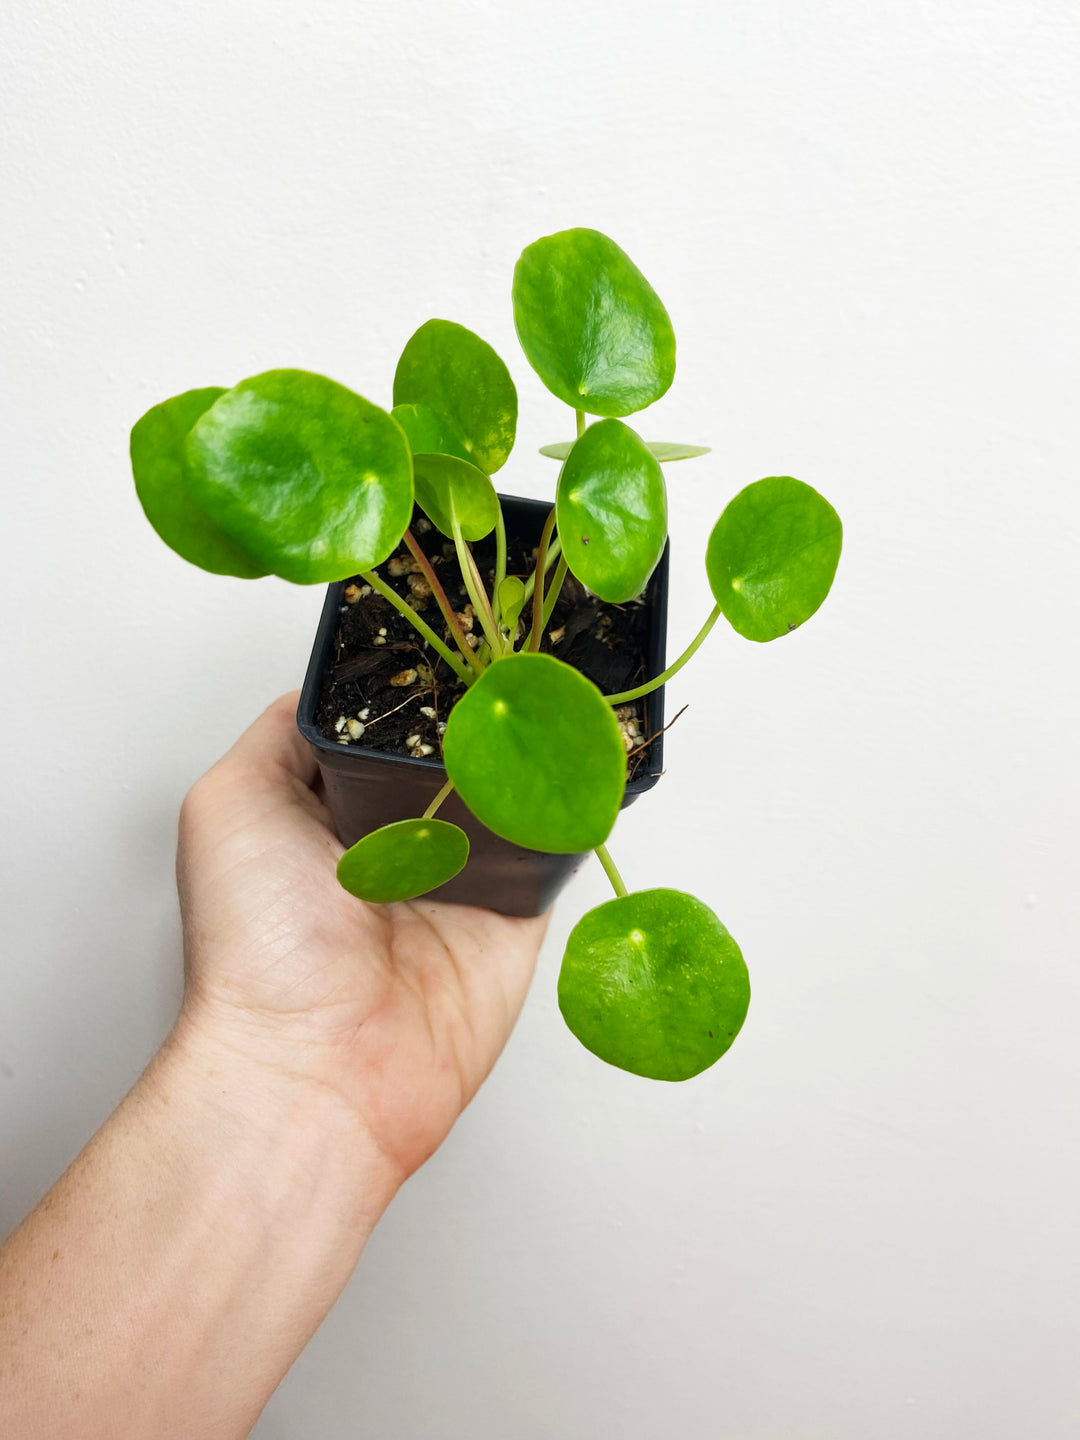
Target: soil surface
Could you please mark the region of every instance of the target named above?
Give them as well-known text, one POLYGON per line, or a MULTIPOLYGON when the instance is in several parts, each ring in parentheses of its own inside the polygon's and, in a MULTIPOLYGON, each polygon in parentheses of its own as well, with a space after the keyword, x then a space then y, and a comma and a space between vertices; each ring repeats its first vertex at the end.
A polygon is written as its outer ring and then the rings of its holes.
MULTIPOLYGON (((450 710, 465 688, 447 664, 391 604, 357 577, 344 588, 332 669, 325 676, 314 716, 325 738, 353 747, 441 760, 441 738, 450 710)), ((599 601, 568 573, 539 649, 577 668, 607 694, 624 691, 645 680, 649 609, 641 599, 618 605, 599 601)), ((411 532, 428 558, 454 610, 464 617, 463 628, 484 640, 480 622, 474 619, 452 544, 417 509, 411 532)), ((405 544, 377 570, 381 578, 411 604, 451 649, 455 649, 442 615, 405 544)), ((616 710, 628 755, 628 779, 648 762, 649 738, 644 732, 644 703, 638 700, 616 710)), ((526 580, 532 571, 536 555, 509 537, 507 573, 526 580)), ((490 595, 495 559, 493 536, 471 547, 490 595)), ((531 600, 522 617, 531 620, 531 600)))

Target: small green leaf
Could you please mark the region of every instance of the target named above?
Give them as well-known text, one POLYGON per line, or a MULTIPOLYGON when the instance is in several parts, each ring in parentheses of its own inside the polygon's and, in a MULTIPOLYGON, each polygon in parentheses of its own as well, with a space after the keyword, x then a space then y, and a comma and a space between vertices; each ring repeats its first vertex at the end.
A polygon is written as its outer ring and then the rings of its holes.
MULTIPOLYGON (((393 389, 394 406, 421 405, 436 413, 464 449, 464 456, 490 476, 505 463, 513 447, 517 416, 517 394, 507 368, 492 347, 468 329, 449 321, 433 319, 421 326, 408 341, 397 365, 393 389)), ((459 453, 441 450, 437 453, 459 453)))
POLYGON ((766 642, 785 635, 814 614, 829 593, 841 553, 842 525, 833 507, 811 487, 791 477, 769 477, 749 485, 728 504, 713 530, 707 546, 706 567, 713 595, 736 632, 753 641, 766 642))
POLYGON ((466 805, 492 832, 518 845, 552 853, 581 853, 603 843, 613 827, 625 788, 626 758, 615 715, 595 686, 571 666, 539 653, 521 653, 497 659, 452 708, 443 742, 446 770, 466 805))
POLYGON ((155 406, 142 416, 131 432, 130 453, 137 494, 148 520, 161 538, 185 560, 213 573, 255 578, 267 572, 255 564, 240 545, 217 526, 210 512, 196 503, 190 492, 183 445, 192 426, 226 390, 215 387, 189 391, 155 406))
POLYGON ((298 370, 275 370, 247 379, 220 397, 193 426, 186 441, 187 467, 193 496, 257 564, 287 580, 307 584, 337 580, 376 566, 394 550, 411 519, 413 496, 411 455, 403 432, 385 411, 326 377, 298 370))
POLYGON ((448 881, 465 866, 469 853, 469 841, 463 830, 448 822, 426 818, 406 820, 386 825, 364 837, 344 853, 338 864, 337 877, 343 887, 362 900, 383 904, 415 898, 448 881))
POLYGON ((549 390, 574 409, 601 416, 626 416, 656 401, 670 388, 675 372, 675 339, 668 313, 640 271, 613 241, 593 229, 571 229, 542 238, 524 250, 515 269, 513 286, 514 326, 527 359, 549 390))
POLYGON ((558 984, 558 1002, 567 1025, 584 1046, 607 1063, 648 1078, 671 1081, 687 1080, 712 1065, 730 1047, 746 1016, 750 997, 749 976, 738 946, 712 911, 696 898, 676 890, 656 889, 620 897, 592 909, 578 922, 569 936, 558 984))
POLYGON ((416 501, 442 533, 452 538, 451 504, 456 509, 463 536, 468 541, 476 541, 491 533, 497 523, 499 502, 489 476, 468 462, 447 454, 416 454, 413 458, 416 501))
POLYGON ((394 406, 391 414, 405 432, 413 454, 450 454, 471 464, 470 458, 463 442, 445 421, 426 405, 403 405, 394 406))
POLYGON ((632 429, 618 419, 605 419, 592 424, 576 442, 559 475, 556 503, 558 531, 569 568, 577 578, 602 600, 619 604, 641 594, 660 557, 667 536, 667 502, 665 482, 659 463, 632 429))
POLYGON ((512 633, 517 625, 525 599, 525 584, 516 576, 506 576, 499 586, 498 595, 501 619, 504 626, 512 633))
MULTIPOLYGON (((698 457, 712 452, 710 447, 697 446, 663 442, 644 442, 646 447, 655 458, 662 463, 666 463, 698 457)), ((576 441, 554 443, 540 447, 539 453, 544 456, 558 460, 566 460, 576 441)))

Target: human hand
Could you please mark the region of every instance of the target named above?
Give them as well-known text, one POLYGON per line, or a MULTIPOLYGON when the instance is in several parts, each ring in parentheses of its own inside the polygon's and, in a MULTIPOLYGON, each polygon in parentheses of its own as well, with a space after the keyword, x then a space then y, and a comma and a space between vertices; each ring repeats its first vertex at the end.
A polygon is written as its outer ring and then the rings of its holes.
POLYGON ((422 900, 378 907, 359 901, 339 887, 334 870, 343 849, 332 829, 329 813, 313 789, 318 769, 295 725, 296 693, 276 701, 190 791, 182 807, 177 867, 185 947, 186 988, 180 1026, 252 1065, 321 1093, 338 1095, 402 1181, 438 1147, 501 1053, 523 1002, 548 920, 511 918, 474 908, 422 900))

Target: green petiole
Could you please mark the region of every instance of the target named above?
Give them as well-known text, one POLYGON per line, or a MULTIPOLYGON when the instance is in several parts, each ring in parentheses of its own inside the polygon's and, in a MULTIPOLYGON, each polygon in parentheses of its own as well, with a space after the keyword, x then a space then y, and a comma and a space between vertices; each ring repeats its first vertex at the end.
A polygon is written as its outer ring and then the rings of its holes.
POLYGON ((427 819, 433 818, 438 810, 454 788, 454 782, 448 779, 425 810, 422 818, 427 819))
POLYGON ((475 617, 479 620, 493 657, 501 656, 503 648, 494 620, 490 603, 471 553, 464 539, 455 508, 451 498, 451 520, 453 536, 463 580, 473 608, 475 617))
POLYGON ((697 635, 680 657, 659 676, 634 689, 605 697, 610 704, 615 705, 622 704, 647 695, 661 686, 682 668, 694 655, 714 626, 722 613, 721 606, 718 602, 697 635))
POLYGON ((541 635, 546 629, 568 572, 568 567, 565 557, 560 556, 554 577, 548 589, 544 604, 541 625, 541 635))
POLYGON ((404 540, 413 557, 417 562, 448 627, 453 636, 462 656, 479 677, 483 667, 477 661, 467 642, 459 621, 430 562, 410 530, 404 532, 404 540))
POLYGON ((627 895, 627 888, 605 845, 596 846, 595 852, 612 884, 617 896, 621 898, 627 895))
POLYGON ((451 651, 424 620, 374 571, 361 572, 364 580, 406 618, 428 643, 446 662, 465 685, 470 686, 481 672, 478 664, 475 668, 475 674, 451 651))
MULTIPOLYGON (((532 599, 532 621, 530 633, 524 647, 526 651, 538 651, 543 627, 544 602, 543 583, 534 583, 532 599)), ((547 517, 539 541, 533 577, 546 575, 546 555, 556 523, 556 513, 553 506, 547 517)))

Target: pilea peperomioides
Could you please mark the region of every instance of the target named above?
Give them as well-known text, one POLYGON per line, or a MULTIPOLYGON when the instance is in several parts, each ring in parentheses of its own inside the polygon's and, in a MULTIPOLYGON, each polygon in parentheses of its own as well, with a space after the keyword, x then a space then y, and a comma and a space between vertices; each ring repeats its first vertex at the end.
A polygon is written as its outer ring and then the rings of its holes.
POLYGON ((615 1066, 653 1079, 685 1080, 716 1062, 739 1032, 750 1000, 746 967, 734 939, 702 901, 670 888, 628 894, 605 846, 623 800, 627 753, 613 709, 661 686, 691 658, 722 614, 743 637, 763 643, 788 634, 815 613, 830 589, 841 551, 841 520, 820 493, 791 477, 768 477, 747 486, 724 508, 709 537, 704 560, 715 605, 695 639, 664 673, 625 693, 605 696, 581 673, 537 647, 568 571, 601 600, 622 604, 642 594, 668 537, 664 464, 707 453, 703 447, 646 442, 623 419, 660 399, 675 377, 675 340, 668 314, 647 281, 618 246, 597 231, 576 228, 540 239, 522 252, 513 279, 514 320, 523 351, 544 385, 576 412, 576 439, 543 447, 542 453, 562 462, 555 498, 529 579, 507 574, 507 535, 491 476, 505 464, 514 443, 518 397, 506 366, 487 343, 460 325, 433 318, 411 336, 398 363, 389 412, 321 375, 297 370, 272 370, 226 388, 195 389, 152 408, 132 429, 131 456, 139 499, 160 537, 187 560, 212 572, 245 577, 273 574, 304 585, 361 576, 403 615, 467 688, 449 715, 442 747, 447 783, 423 816, 375 829, 344 854, 337 870, 342 886, 364 901, 387 904, 416 898, 455 876, 468 861, 465 832, 435 815, 451 788, 491 832, 518 845, 559 855, 595 850, 617 895, 584 916, 570 934, 557 991, 567 1025, 588 1049, 615 1066), (435 579, 434 596, 444 622, 440 635, 375 570, 404 542, 420 564, 424 556, 409 529, 415 503, 453 546, 483 639, 474 649, 435 579), (495 532, 495 579, 486 588, 469 546, 495 532))

